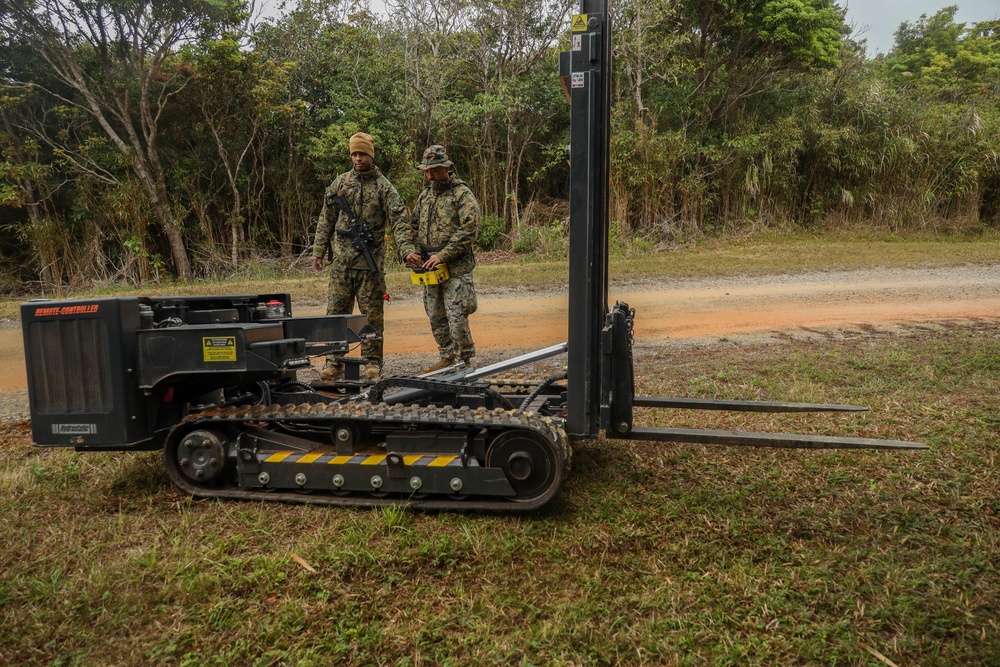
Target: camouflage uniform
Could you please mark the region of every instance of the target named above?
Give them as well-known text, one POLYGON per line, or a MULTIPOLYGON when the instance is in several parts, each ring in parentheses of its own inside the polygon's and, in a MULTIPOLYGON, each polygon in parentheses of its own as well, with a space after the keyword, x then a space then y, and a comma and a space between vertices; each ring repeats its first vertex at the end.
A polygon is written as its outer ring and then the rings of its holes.
MULTIPOLYGON (((410 218, 409 239, 400 244, 400 257, 415 252, 426 258, 435 253, 446 266, 450 277, 444 284, 424 286, 424 305, 442 359, 455 359, 470 360, 476 353, 468 318, 478 307, 472 273, 475 263, 473 247, 478 231, 481 215, 480 205, 467 185, 452 174, 447 182, 427 185, 418 196, 410 218)), ((423 164, 435 163, 451 166, 442 146, 432 146, 425 152, 423 164)))
MULTIPOLYGON (((313 253, 314 257, 325 258, 328 244, 332 250, 327 314, 348 314, 353 312, 355 299, 361 312, 382 336, 384 329, 384 305, 385 281, 382 272, 387 224, 395 238, 405 238, 408 234, 408 212, 399 194, 377 167, 373 166, 368 172, 352 170, 338 176, 326 190, 315 238, 313 253), (361 252, 355 250, 347 236, 335 233, 335 229, 346 230, 350 228, 350 220, 329 197, 343 191, 356 217, 369 225, 375 238, 371 250, 381 273, 377 277, 372 274, 361 252)), ((362 355, 380 368, 383 362, 383 343, 380 339, 362 343, 362 355)), ((328 357, 328 364, 333 364, 333 357, 328 357)))

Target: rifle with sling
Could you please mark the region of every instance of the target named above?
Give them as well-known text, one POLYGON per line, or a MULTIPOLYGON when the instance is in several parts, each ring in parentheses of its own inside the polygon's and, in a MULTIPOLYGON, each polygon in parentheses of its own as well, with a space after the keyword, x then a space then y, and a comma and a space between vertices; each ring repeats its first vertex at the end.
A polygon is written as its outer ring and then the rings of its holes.
MULTIPOLYGON (((335 234, 350 239, 352 248, 356 251, 361 252, 372 275, 377 278, 383 275, 379 269, 370 246, 375 242, 375 236, 369 225, 356 217, 346 196, 345 191, 341 191, 335 194, 331 193, 327 198, 327 203, 332 204, 344 212, 350 223, 350 227, 345 230, 334 227, 335 234)), ((389 296, 386 291, 383 295, 384 300, 389 301, 389 296)))

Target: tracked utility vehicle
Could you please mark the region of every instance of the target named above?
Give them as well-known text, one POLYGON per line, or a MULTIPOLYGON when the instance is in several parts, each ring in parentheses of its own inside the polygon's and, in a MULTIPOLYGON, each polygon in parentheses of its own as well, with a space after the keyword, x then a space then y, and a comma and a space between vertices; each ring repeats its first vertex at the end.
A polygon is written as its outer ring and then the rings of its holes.
POLYGON ((608 303, 608 197, 611 36, 606 0, 584 0, 572 21, 572 50, 560 55, 560 74, 571 99, 569 329, 567 342, 473 371, 460 364, 432 376, 390 377, 371 384, 359 381, 356 365, 349 365, 348 379, 328 385, 303 383, 299 376, 315 355, 344 354, 374 331, 360 314, 294 318, 288 294, 160 298, 113 298, 28 302, 21 307, 34 443, 80 450, 163 450, 166 471, 175 485, 194 496, 362 506, 401 504, 433 509, 532 510, 556 497, 569 471, 572 441, 599 437, 761 447, 918 449, 925 445, 895 440, 644 427, 633 422, 633 407, 760 411, 853 411, 865 408, 849 406, 684 399, 635 396, 632 355, 634 311, 625 303, 608 303), (566 355, 566 372, 535 383, 498 377, 521 366, 558 355, 566 355))

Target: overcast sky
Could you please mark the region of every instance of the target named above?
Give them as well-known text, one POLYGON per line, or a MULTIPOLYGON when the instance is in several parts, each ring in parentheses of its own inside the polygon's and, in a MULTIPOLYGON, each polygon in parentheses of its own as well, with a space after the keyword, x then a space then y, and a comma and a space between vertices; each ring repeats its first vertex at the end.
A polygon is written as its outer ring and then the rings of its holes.
MULTIPOLYGON (((847 9, 847 22, 854 25, 855 33, 867 39, 869 58, 879 53, 887 53, 893 45, 895 32, 902 21, 917 21, 921 14, 933 15, 942 8, 954 4, 960 7, 955 21, 967 23, 1000 18, 1000 0, 913 0, 840 0, 839 4, 847 9)), ((272 17, 279 15, 280 0, 257 0, 258 11, 263 10, 264 15, 272 17)), ((380 0, 372 0, 373 9, 384 4, 380 0)))
POLYGON ((980 21, 1000 18, 1000 2, 996 0, 955 0, 951 2, 944 0, 841 0, 840 4, 847 8, 846 22, 853 26, 857 35, 868 40, 868 56, 872 57, 878 53, 887 53, 894 45, 894 33, 903 21, 916 22, 922 13, 930 17, 946 6, 955 5, 959 7, 955 20, 969 24, 980 21))

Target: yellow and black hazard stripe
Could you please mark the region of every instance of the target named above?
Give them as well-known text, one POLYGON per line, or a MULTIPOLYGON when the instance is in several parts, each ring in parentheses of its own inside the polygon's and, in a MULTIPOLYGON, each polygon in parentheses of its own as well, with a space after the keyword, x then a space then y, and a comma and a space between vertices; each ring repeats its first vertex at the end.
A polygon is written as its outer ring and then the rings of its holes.
MULTIPOLYGON (((376 466, 386 464, 387 455, 368 455, 364 454, 351 456, 345 455, 340 456, 324 451, 316 451, 306 453, 291 451, 277 451, 261 457, 261 463, 310 464, 315 463, 319 464, 361 466, 376 466)), ((401 456, 403 465, 407 466, 440 468, 445 467, 462 467, 462 462, 459 455, 414 454, 401 456)), ((478 465, 475 460, 471 460, 466 467, 478 465)))

